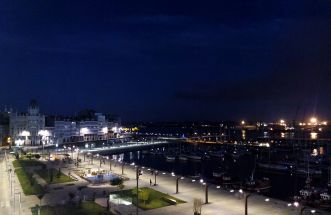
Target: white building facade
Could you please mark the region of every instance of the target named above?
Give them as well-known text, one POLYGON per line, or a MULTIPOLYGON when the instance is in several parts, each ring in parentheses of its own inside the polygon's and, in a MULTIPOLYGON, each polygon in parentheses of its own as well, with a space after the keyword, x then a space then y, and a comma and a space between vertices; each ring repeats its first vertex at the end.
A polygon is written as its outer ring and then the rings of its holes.
POLYGON ((54 124, 55 125, 54 130, 54 138, 58 144, 69 142, 92 141, 105 140, 116 137, 116 133, 113 131, 119 132, 118 123, 108 122, 104 114, 99 113, 95 113, 95 116, 93 120, 72 121, 68 120, 56 120, 54 124))
MULTIPOLYGON (((91 120, 68 120, 70 119, 62 120, 54 120, 54 127, 45 127, 45 116, 41 114, 40 115, 38 103, 34 100, 32 100, 28 107, 27 113, 23 113, 11 112, 9 115, 9 134, 12 144, 19 146, 32 146, 56 144, 71 142, 94 141, 101 140, 105 140, 116 137, 120 131, 118 123, 110 122, 107 121, 105 115, 100 113, 95 113, 91 120)), ((0 135, 2 130, 0 126, 0 135)))
POLYGON ((9 120, 9 133, 12 140, 16 145, 38 145, 42 144, 42 140, 46 138, 42 135, 52 135, 50 134, 46 134, 45 129, 45 116, 39 113, 39 107, 36 101, 32 100, 28 107, 27 113, 20 113, 14 112, 10 113, 9 120))

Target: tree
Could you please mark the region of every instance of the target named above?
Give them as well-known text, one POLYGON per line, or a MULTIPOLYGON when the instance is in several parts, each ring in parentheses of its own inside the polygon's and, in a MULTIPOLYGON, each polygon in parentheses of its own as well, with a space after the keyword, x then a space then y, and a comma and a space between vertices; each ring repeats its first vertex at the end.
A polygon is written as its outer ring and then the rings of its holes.
POLYGON ((50 178, 50 182, 53 182, 53 169, 49 169, 50 175, 49 174, 50 178))
POLYGON ((42 204, 42 198, 44 197, 44 193, 40 193, 42 194, 38 194, 37 196, 40 201, 40 208, 42 204))
POLYGON ((73 192, 69 192, 68 195, 71 202, 72 202, 75 197, 75 194, 73 192))
POLYGON ((147 189, 142 190, 139 194, 139 199, 140 199, 144 201, 144 205, 146 205, 146 201, 148 201, 150 193, 147 189))
POLYGON ((61 169, 59 168, 58 167, 57 178, 60 178, 61 174, 61 169))

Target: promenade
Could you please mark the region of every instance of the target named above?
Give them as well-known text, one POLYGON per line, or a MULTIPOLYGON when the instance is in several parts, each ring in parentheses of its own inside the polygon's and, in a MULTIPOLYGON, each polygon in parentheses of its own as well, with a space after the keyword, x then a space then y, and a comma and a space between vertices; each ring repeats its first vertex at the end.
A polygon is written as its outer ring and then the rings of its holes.
MULTIPOLYGON (((193 202, 194 198, 200 198, 204 203, 205 199, 205 186, 198 181, 192 182, 192 180, 187 178, 181 179, 179 181, 179 193, 176 195, 176 180, 177 176, 172 176, 172 173, 163 172, 159 172, 157 179, 157 186, 153 186, 152 188, 164 193, 172 195, 187 202, 188 203, 146 211, 138 210, 143 214, 150 215, 154 214, 163 215, 169 214, 188 215, 193 215, 193 202)), ((218 189, 215 185, 209 185, 209 203, 202 206, 202 215, 213 215, 217 214, 232 215, 243 215, 245 202, 243 195, 238 192, 230 192, 218 189)), ((295 215, 300 214, 301 207, 288 206, 289 202, 282 201, 265 197, 260 195, 252 195, 248 200, 248 215, 295 215)), ((135 166, 129 165, 125 165, 124 170, 124 176, 129 178, 130 180, 125 182, 126 188, 136 186, 136 173, 135 166)), ((147 167, 139 167, 143 170, 143 174, 140 176, 139 185, 141 187, 149 187, 150 180, 154 181, 154 176, 149 172, 147 167)), ((121 164, 116 161, 112 161, 112 170, 114 173, 121 174, 122 170, 121 164)), ((331 213, 317 209, 318 214, 329 215, 331 213)), ((105 164, 100 167, 106 170, 110 168, 107 160, 105 164)), ((96 159, 95 161, 94 168, 100 168, 99 163, 96 159)), ((310 214, 311 209, 307 208, 304 214, 310 214)))
POLYGON ((21 186, 15 173, 14 174, 14 169, 12 165, 12 159, 8 153, 6 154, 2 148, 0 151, 0 215, 31 215, 31 210, 29 209, 39 203, 39 199, 33 195, 29 196, 25 196, 22 190, 21 186))
MULTIPOLYGON (((139 209, 139 214, 154 215, 169 215, 167 214, 189 215, 193 215, 193 199, 198 198, 205 202, 205 186, 197 180, 193 182, 188 178, 179 179, 179 193, 176 195, 176 178, 181 176, 174 176, 170 173, 166 172, 159 172, 157 179, 157 186, 152 186, 152 188, 161 192, 166 193, 187 202, 187 203, 150 210, 144 211, 139 209)), ((62 184, 53 184, 47 186, 48 192, 42 200, 42 205, 48 204, 51 205, 65 204, 68 200, 68 192, 74 192, 78 196, 82 198, 89 198, 95 194, 97 202, 104 205, 106 197, 101 193, 116 191, 118 187, 107 184, 101 185, 93 185, 80 178, 74 173, 77 168, 74 164, 64 164, 61 162, 56 166, 51 162, 48 163, 55 168, 60 167, 65 174, 70 174, 79 180, 72 183, 62 184), (78 186, 87 186, 84 190, 78 191, 78 186)), ((230 192, 218 189, 215 185, 209 184, 209 203, 202 206, 202 215, 223 215, 244 215, 245 205, 244 195, 237 192, 230 192)), ((266 201, 265 197, 253 194, 248 200, 248 215, 296 215, 300 214, 301 206, 298 207, 288 206, 288 202, 272 199, 271 198, 266 201)), ((13 204, 10 197, 10 186, 3 153, 1 153, 1 161, 0 165, 1 177, 0 189, 1 189, 0 201, 1 203, 0 214, 14 214, 10 209, 13 204)), ((94 164, 91 164, 90 159, 86 158, 84 163, 83 158, 78 168, 82 170, 89 168, 109 170, 111 161, 111 172, 121 175, 122 171, 122 164, 114 160, 104 160, 105 163, 101 162, 101 168, 99 159, 94 158, 94 164)), ((22 194, 21 203, 21 214, 26 215, 31 214, 29 208, 39 203, 39 199, 35 196, 24 196, 16 177, 13 173, 13 184, 15 192, 22 194)), ((136 173, 135 166, 126 164, 124 167, 124 177, 130 178, 124 182, 125 189, 136 187, 136 173)), ((154 181, 154 177, 148 169, 148 167, 139 167, 143 172, 139 180, 139 187, 150 187, 150 180, 154 181)), ((136 208, 132 205, 127 206, 121 205, 113 205, 112 208, 116 208, 123 215, 135 214, 136 208)), ((317 209, 318 214, 331 215, 331 213, 323 211, 317 209)), ((310 209, 307 209, 305 214, 310 214, 310 209)), ((17 209, 15 215, 19 214, 17 209)), ((16 199, 16 206, 18 204, 16 199)))

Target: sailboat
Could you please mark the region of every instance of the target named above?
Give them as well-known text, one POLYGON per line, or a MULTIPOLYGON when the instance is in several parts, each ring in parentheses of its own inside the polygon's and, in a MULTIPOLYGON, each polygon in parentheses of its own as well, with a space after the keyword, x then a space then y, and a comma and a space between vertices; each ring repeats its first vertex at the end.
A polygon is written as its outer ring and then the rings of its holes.
POLYGON ((255 180, 254 176, 256 167, 256 159, 255 157, 254 166, 254 167, 251 175, 248 181, 246 181, 245 186, 244 188, 249 191, 254 192, 267 192, 269 191, 271 187, 271 183, 269 179, 269 178, 264 177, 264 178, 255 180))
POLYGON ((326 191, 321 193, 320 196, 320 206, 324 208, 331 208, 331 167, 329 167, 328 174, 328 182, 326 191))
POLYGON ((322 190, 311 185, 312 181, 310 173, 309 162, 309 157, 308 155, 307 162, 307 179, 306 179, 304 188, 299 191, 300 196, 296 196, 294 197, 295 201, 299 201, 303 204, 311 206, 317 206, 319 203, 320 193, 321 195, 322 190))

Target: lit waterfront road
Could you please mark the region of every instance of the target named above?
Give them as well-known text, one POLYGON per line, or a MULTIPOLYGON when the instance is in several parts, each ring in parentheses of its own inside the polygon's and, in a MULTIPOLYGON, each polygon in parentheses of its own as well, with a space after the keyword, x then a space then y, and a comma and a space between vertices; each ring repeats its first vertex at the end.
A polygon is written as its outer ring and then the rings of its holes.
POLYGON ((8 214, 9 215, 11 211, 10 208, 10 188, 9 183, 8 174, 6 170, 6 164, 5 155, 3 151, 1 151, 0 154, 0 197, 0 214, 6 215, 8 214))
MULTIPOLYGON (((198 180, 192 181, 192 179, 184 178, 179 181, 179 194, 175 194, 176 190, 176 175, 171 173, 159 171, 157 178, 157 186, 152 188, 174 196, 187 202, 187 203, 174 206, 170 206, 153 210, 141 212, 141 214, 152 215, 156 214, 161 215, 171 214, 182 215, 190 215, 194 213, 192 211, 194 198, 200 198, 204 203, 205 197, 205 186, 198 180)), ((219 189, 214 185, 210 184, 209 187, 209 204, 202 205, 202 215, 213 215, 217 214, 230 215, 243 215, 244 213, 245 197, 238 192, 230 192, 219 189)), ((265 197, 261 195, 252 195, 248 201, 248 215, 295 215, 300 214, 300 207, 287 206, 290 203, 265 197)), ((135 187, 135 176, 136 172, 133 165, 125 165, 125 176, 130 178, 131 180, 127 182, 126 186, 135 187)), ((139 182, 140 186, 144 186, 149 187, 149 181, 153 179, 154 176, 148 171, 148 166, 142 169, 143 173, 139 182)), ((117 167, 112 170, 119 174, 121 173, 121 169, 120 165, 116 165, 117 167)), ((331 213, 323 211, 317 209, 318 214, 330 215, 331 213)))
POLYGON ((152 142, 128 142, 124 144, 117 144, 114 146, 96 147, 97 148, 87 149, 81 149, 82 152, 93 152, 110 151, 108 152, 117 151, 130 151, 130 150, 144 147, 157 146, 161 146, 166 144, 170 144, 172 142, 166 141, 154 141, 152 142))

